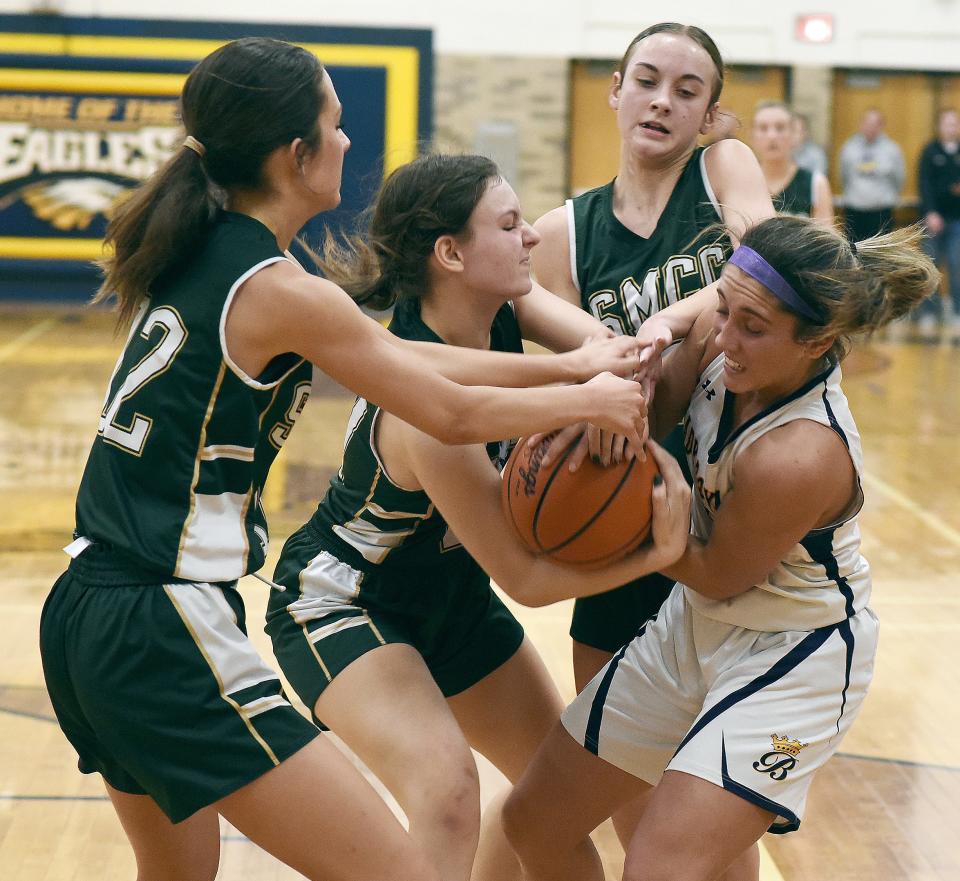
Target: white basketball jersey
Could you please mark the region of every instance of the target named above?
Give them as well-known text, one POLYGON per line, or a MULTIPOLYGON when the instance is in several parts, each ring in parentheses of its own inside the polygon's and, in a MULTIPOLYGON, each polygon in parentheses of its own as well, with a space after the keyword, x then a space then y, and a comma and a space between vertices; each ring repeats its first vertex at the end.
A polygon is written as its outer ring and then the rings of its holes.
POLYGON ((735 487, 735 463, 739 454, 767 432, 799 418, 814 421, 833 429, 848 448, 857 476, 858 492, 849 509, 833 524, 812 531, 793 547, 763 582, 732 598, 716 601, 685 587, 686 598, 701 614, 716 620, 755 630, 811 630, 849 618, 868 604, 871 586, 869 565, 860 554, 860 532, 855 518, 862 504, 862 453, 859 435, 840 385, 841 373, 838 364, 829 367, 795 391, 731 431, 734 395, 726 391, 723 381, 723 354, 719 355, 702 374, 684 421, 685 446, 694 482, 692 532, 703 541, 709 540, 715 518, 725 496, 735 487))

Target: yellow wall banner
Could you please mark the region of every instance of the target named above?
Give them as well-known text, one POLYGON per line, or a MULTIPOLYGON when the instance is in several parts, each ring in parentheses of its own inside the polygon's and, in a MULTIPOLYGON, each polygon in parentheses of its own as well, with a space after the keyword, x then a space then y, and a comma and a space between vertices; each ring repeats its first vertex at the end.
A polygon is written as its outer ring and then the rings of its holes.
POLYGON ((344 168, 343 202, 338 210, 311 222, 302 233, 316 241, 327 224, 343 226, 365 207, 384 174, 415 156, 419 145, 429 140, 432 126, 432 45, 430 31, 404 29, 332 28, 312 26, 0 15, 0 297, 23 299, 88 298, 98 281, 91 262, 102 254, 102 237, 112 211, 180 146, 182 136, 177 98, 186 75, 196 62, 231 38, 255 35, 291 40, 316 53, 329 70, 344 108, 344 126, 353 143, 344 168))

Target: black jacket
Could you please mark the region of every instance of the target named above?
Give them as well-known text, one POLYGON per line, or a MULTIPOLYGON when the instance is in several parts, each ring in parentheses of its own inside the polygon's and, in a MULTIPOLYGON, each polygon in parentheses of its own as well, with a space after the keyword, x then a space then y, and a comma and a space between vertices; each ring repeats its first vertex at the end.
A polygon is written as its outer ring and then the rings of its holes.
POLYGON ((921 210, 922 216, 934 210, 941 214, 945 220, 960 220, 960 148, 952 153, 947 152, 939 140, 933 140, 925 146, 920 157, 918 178, 921 210))

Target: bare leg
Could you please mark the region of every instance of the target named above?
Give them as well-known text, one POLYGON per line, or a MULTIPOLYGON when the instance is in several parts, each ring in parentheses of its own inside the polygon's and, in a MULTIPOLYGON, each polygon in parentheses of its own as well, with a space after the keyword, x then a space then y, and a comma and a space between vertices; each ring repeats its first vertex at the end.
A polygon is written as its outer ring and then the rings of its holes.
MULTIPOLYGON (((613 656, 611 653, 578 642, 573 640, 573 664, 576 688, 578 695, 613 656)), ((649 788, 637 798, 616 811, 612 817, 612 821, 619 840, 625 850, 630 842, 651 791, 649 788)))
POLYGON ((760 869, 760 857, 758 844, 755 843, 738 856, 722 875, 718 877, 718 881, 759 881, 760 869))
MULTIPOLYGON (((614 812, 612 819, 618 838, 626 851, 632 839, 641 817, 653 794, 653 788, 647 787, 638 796, 614 812)), ((612 657, 611 653, 573 641, 573 663, 577 692, 580 693, 592 679, 612 657)), ((756 881, 759 877, 759 848, 754 844, 737 857, 727 870, 717 877, 716 881, 756 881)))
POLYGON ((589 837, 590 833, 615 810, 637 796, 648 785, 599 758, 582 747, 557 723, 538 751, 529 767, 509 797, 503 811, 505 833, 518 854, 529 881, 602 881, 604 876, 601 861, 589 837))
MULTIPOLYGON (((377 793, 336 747, 320 737, 262 776, 218 802, 216 806, 226 819, 260 846, 313 881, 436 881, 440 878, 377 793)), ((143 876, 141 881, 154 881, 143 876)))
POLYGON ((680 772, 667 770, 655 790, 627 851, 623 881, 713 881, 722 876, 731 881, 757 877, 748 874, 730 875, 734 871, 751 872, 756 843, 774 818, 772 814, 708 781, 680 772))
MULTIPOLYGON (((526 637, 517 652, 499 668, 467 690, 449 699, 448 703, 471 746, 491 761, 512 783, 516 782, 559 717, 563 704, 555 685, 533 644, 526 637)), ((496 796, 482 816, 480 843, 471 878, 475 881, 508 881, 521 878, 520 865, 503 831, 501 809, 506 796, 505 792, 496 796)))
POLYGON ((354 661, 334 679, 317 701, 315 712, 372 770, 396 798, 408 817, 410 834, 428 856, 444 881, 468 881, 476 851, 480 825, 478 776, 475 761, 455 719, 419 653, 409 645, 391 644, 377 648, 354 661))
POLYGON ((575 683, 578 695, 594 677, 609 661, 613 656, 613 654, 573 640, 572 645, 572 654, 575 683))
POLYGON ((179 824, 173 824, 150 796, 126 794, 105 783, 106 789, 135 854, 139 881, 212 881, 217 874, 220 854, 220 838, 219 815, 213 807, 203 809, 179 824))

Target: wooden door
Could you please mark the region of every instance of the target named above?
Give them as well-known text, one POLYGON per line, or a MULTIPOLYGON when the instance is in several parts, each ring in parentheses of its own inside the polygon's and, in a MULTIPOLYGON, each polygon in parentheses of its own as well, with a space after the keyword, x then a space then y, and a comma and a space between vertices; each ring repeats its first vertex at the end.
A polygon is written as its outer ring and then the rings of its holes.
POLYGON ((917 200, 917 166, 923 146, 934 136, 936 104, 935 78, 929 74, 836 70, 834 76, 833 91, 834 111, 830 155, 831 183, 836 194, 843 193, 839 170, 839 152, 845 141, 858 131, 864 113, 871 109, 879 109, 886 117, 886 134, 899 144, 904 153, 906 177, 900 200, 908 205, 915 205, 917 200))

